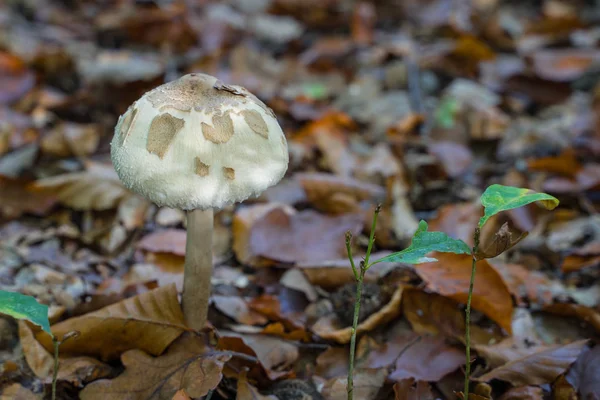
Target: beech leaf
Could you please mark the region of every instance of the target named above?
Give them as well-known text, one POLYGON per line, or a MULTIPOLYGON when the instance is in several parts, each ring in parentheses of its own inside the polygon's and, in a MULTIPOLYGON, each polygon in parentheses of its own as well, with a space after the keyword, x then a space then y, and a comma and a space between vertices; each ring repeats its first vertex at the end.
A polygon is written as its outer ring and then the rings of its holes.
POLYGON ((479 225, 480 229, 485 224, 490 217, 500 212, 524 206, 528 204, 536 202, 546 209, 551 210, 558 206, 559 200, 552 196, 545 193, 540 193, 529 189, 495 184, 488 187, 481 196, 481 202, 485 209, 484 216, 480 218, 479 225))
POLYGON ((381 262, 394 262, 410 264, 417 264, 427 262, 437 261, 437 259, 425 256, 430 252, 434 251, 459 254, 471 254, 471 250, 467 244, 461 240, 454 239, 442 232, 428 232, 428 223, 421 219, 417 230, 414 235, 410 247, 382 258, 371 263, 371 265, 381 262))
POLYGON ((38 303, 34 297, 24 295, 20 293, 4 291, 0 290, 0 313, 5 314, 17 319, 27 320, 39 326, 48 333, 51 334, 50 326, 48 316, 48 306, 38 303))

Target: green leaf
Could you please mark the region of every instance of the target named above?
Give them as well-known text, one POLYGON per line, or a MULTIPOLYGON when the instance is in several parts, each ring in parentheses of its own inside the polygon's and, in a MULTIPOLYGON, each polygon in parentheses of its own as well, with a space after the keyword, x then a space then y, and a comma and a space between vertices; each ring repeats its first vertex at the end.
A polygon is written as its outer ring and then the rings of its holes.
POLYGON ((381 262, 398 262, 410 264, 417 264, 427 262, 438 261, 434 258, 426 257, 427 254, 433 251, 444 252, 448 252, 458 254, 471 254, 471 250, 467 244, 461 240, 454 239, 442 232, 428 232, 428 223, 421 219, 417 230, 414 235, 410 246, 404 250, 384 257, 372 263, 371 265, 381 262))
POLYGON ((479 222, 480 229, 490 217, 502 211, 508 210, 524 206, 531 203, 536 202, 543 207, 549 210, 553 209, 559 204, 559 200, 552 196, 545 193, 541 193, 528 189, 494 184, 487 188, 481 197, 481 202, 485 209, 484 215, 479 222))
POLYGON ((38 303, 34 297, 24 295, 19 293, 3 291, 0 290, 0 313, 6 314, 17 319, 26 319, 39 326, 45 331, 52 335, 48 318, 48 306, 38 303))
POLYGON ((458 110, 458 104, 455 98, 447 98, 442 100, 434 114, 434 118, 438 126, 446 129, 450 129, 454 127, 455 121, 455 116, 458 110))

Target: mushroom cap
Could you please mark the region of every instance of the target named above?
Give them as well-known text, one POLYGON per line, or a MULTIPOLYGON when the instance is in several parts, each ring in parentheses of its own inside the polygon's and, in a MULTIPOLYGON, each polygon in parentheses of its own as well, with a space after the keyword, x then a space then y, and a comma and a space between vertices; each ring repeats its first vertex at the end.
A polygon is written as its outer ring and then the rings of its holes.
POLYGON ((287 142, 272 110, 243 87, 226 84, 209 75, 197 73, 189 74, 151 90, 130 106, 117 123, 111 146, 111 158, 117 174, 126 187, 159 205, 186 210, 197 209, 219 208, 258 195, 267 188, 279 182, 287 170, 288 158, 287 142))

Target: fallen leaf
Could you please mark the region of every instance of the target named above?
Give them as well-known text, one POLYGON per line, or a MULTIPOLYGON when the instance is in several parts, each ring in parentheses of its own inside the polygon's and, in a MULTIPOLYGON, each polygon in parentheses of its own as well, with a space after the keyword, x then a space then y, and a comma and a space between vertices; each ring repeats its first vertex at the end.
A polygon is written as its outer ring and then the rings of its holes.
MULTIPOLYGON (((417 272, 427 284, 428 289, 435 292, 453 299, 462 303, 466 303, 470 280, 472 259, 470 255, 459 255, 451 253, 441 253, 435 252, 430 255, 439 261, 421 264, 414 266, 417 272)), ((483 313, 489 318, 497 323, 510 334, 511 331, 511 321, 513 310, 512 298, 507 286, 500 274, 485 260, 477 261, 477 267, 472 302, 472 307, 483 313)))
POLYGON ((0 52, 0 88, 3 88, 0 92, 0 104, 11 103, 19 99, 32 89, 35 84, 35 74, 26 68, 26 64, 20 59, 14 55, 4 52, 0 52))
POLYGON ((53 194, 63 204, 78 210, 103 210, 115 208, 121 200, 131 194, 121 183, 117 175, 112 166, 104 164, 88 161, 86 164, 86 171, 82 172, 70 173, 53 177, 45 178, 36 181, 33 187, 37 190, 42 190, 53 194))
POLYGON ((529 160, 527 164, 528 169, 534 171, 542 171, 569 177, 575 177, 582 167, 583 167, 577 159, 576 153, 573 149, 569 148, 557 156, 543 157, 529 160))
MULTIPOLYGON (((382 325, 395 319, 400 314, 401 310, 400 306, 402 298, 403 287, 399 286, 391 297, 390 301, 375 313, 370 316, 357 326, 357 335, 370 331, 382 325)), ((352 327, 342 327, 338 317, 333 314, 331 314, 319 319, 312 327, 311 330, 324 339, 329 340, 335 340, 336 342, 344 344, 349 342, 352 334, 352 327)))
POLYGON ((43 394, 35 394, 18 383, 13 383, 3 388, 0 394, 0 400, 16 400, 14 399, 23 400, 43 400, 43 394))
MULTIPOLYGON (((456 301, 434 293, 428 293, 419 289, 413 288, 406 288, 403 293, 402 306, 403 310, 402 313, 409 322, 416 333, 436 335, 440 334, 450 339, 456 340, 461 342, 464 341, 465 321, 464 311, 460 305, 456 301)), ((502 334, 498 331, 501 329, 486 329, 479 327, 476 323, 472 322, 471 327, 471 344, 485 344, 502 339, 502 334)))
POLYGON ((254 223, 249 232, 250 237, 248 241, 250 248, 250 253, 282 263, 291 263, 325 261, 342 257, 346 254, 345 242, 339 239, 344 237, 345 232, 350 231, 355 235, 359 233, 362 226, 362 215, 348 214, 337 217, 331 217, 309 210, 299 212, 281 208, 275 208, 254 223))
POLYGON ((448 345, 442 337, 423 336, 416 340, 404 350, 396 362, 396 368, 387 378, 398 381, 407 379, 411 379, 426 381, 437 381, 441 379, 446 375, 456 370, 465 363, 464 352, 448 345))
POLYGON ((567 49, 545 49, 537 51, 531 55, 533 62, 533 69, 538 76, 549 81, 557 81, 561 82, 568 81, 572 81, 580 77, 591 65, 600 61, 600 52, 589 49, 584 49, 571 48, 567 49))
MULTIPOLYGON (((61 354, 80 354, 98 356, 105 360, 113 360, 126 350, 136 348, 154 355, 160 354, 174 340, 187 329, 178 300, 175 285, 169 285, 139 295, 101 309, 97 311, 63 321, 51 327, 54 335, 60 337, 71 331, 77 331, 81 333, 79 337, 69 340, 61 346, 61 354)), ((39 333, 35 336, 49 351, 53 348, 49 335, 39 333)))
POLYGON ((430 153, 434 155, 439 160, 449 177, 458 177, 463 173, 471 166, 473 155, 468 147, 459 143, 448 141, 436 141, 429 144, 428 148, 430 153))
POLYGON ((227 331, 220 332, 223 337, 232 337, 241 339, 245 344, 253 350, 261 364, 268 370, 279 371, 289 369, 298 358, 299 354, 298 348, 293 344, 286 340, 270 336, 250 334, 243 334, 227 331))
POLYGON ((503 277, 510 291, 517 300, 517 304, 524 304, 525 300, 529 304, 540 306, 550 305, 553 301, 554 293, 553 287, 559 282, 552 281, 546 274, 536 271, 530 271, 523 266, 518 264, 506 264, 501 269, 503 277))
MULTIPOLYGON (((384 383, 387 373, 386 369, 356 369, 354 376, 354 388, 353 392, 356 399, 367 400, 374 400, 376 395, 384 383)), ((347 390, 347 376, 329 379, 324 385, 321 393, 326 400, 346 400, 348 395, 347 390)))
POLYGON ((317 209, 327 213, 336 214, 341 214, 349 212, 356 212, 360 209, 359 204, 364 201, 369 201, 373 203, 381 202, 385 195, 385 190, 381 187, 372 183, 364 182, 348 177, 342 177, 331 174, 317 173, 298 173, 293 176, 298 180, 302 186, 306 194, 308 201, 317 209))
POLYGON ((120 357, 126 371, 113 380, 99 380, 87 385, 80 393, 81 400, 102 400, 108 398, 118 400, 133 399, 142 399, 171 400, 177 391, 182 389, 193 398, 204 396, 218 385, 222 378, 222 371, 224 364, 231 356, 225 353, 211 350, 206 346, 203 338, 192 334, 184 334, 169 347, 166 353, 158 357, 153 357, 140 350, 129 350, 120 357))
POLYGON ((172 400, 193 400, 189 396, 184 389, 181 389, 177 391, 173 397, 172 400))
POLYGON ((423 381, 418 381, 415 383, 413 379, 407 379, 395 383, 393 387, 395 395, 395 400, 434 400, 435 398, 428 383, 423 381))
POLYGON ((428 222, 431 231, 441 231, 453 238, 462 240, 470 246, 473 246, 473 233, 477 225, 481 211, 481 205, 474 202, 461 203, 444 205, 437 210, 437 216, 428 222))
POLYGON ((525 386, 518 388, 512 388, 505 392, 498 400, 544 400, 543 392, 542 388, 533 386, 525 386))
POLYGON ((100 137, 99 126, 96 124, 77 124, 70 122, 63 122, 55 127, 46 135, 42 138, 41 145, 41 151, 45 154, 57 157, 64 157, 75 156, 79 157, 88 156, 95 152, 98 146, 100 137))
MULTIPOLYGON (((109 376, 113 370, 107 365, 91 357, 80 357, 64 358, 61 354, 59 361, 57 381, 66 381, 76 387, 81 387, 86 383, 109 376)), ((19 333, 20 341, 27 364, 38 378, 47 383, 51 383, 54 367, 54 356, 47 350, 36 340, 30 327, 23 321, 19 321, 19 333)))
POLYGON ((578 392, 582 399, 591 400, 597 400, 600 395, 600 346, 597 346, 592 349, 584 351, 573 365, 567 374, 566 379, 578 392))
POLYGON ((29 186, 31 182, 22 180, 16 180, 0 176, 0 216, 10 220, 16 218, 26 213, 30 213, 36 215, 45 215, 57 201, 52 195, 37 192, 33 190, 29 186))
POLYGON ((278 400, 278 397, 271 395, 263 395, 253 386, 248 382, 247 375, 247 371, 245 370, 238 376, 237 387, 236 400, 278 400))
POLYGON ((167 229, 160 231, 155 231, 145 236, 138 242, 136 247, 145 251, 157 253, 169 253, 181 256, 185 256, 186 235, 186 231, 181 229, 167 229))
POLYGON ((575 317, 589 324, 598 332, 600 332, 600 313, 592 308, 580 304, 560 303, 554 303, 543 308, 543 311, 557 315, 575 317))
POLYGON ((245 300, 240 297, 232 296, 225 296, 215 295, 211 297, 213 305, 224 314, 240 323, 248 325, 265 325, 269 320, 262 315, 250 309, 245 300))
POLYGON ((506 381, 515 386, 540 385, 553 382, 556 378, 567 370, 575 361, 579 356, 588 342, 587 340, 580 340, 569 344, 560 346, 556 346, 524 357, 510 362, 474 379, 478 381, 486 382, 496 379, 506 381))

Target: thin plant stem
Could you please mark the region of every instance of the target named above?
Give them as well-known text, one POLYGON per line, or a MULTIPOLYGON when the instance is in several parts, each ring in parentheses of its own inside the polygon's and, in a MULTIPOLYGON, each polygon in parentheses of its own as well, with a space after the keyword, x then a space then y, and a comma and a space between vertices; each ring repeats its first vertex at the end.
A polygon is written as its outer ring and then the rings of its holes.
POLYGON ((352 255, 351 246, 351 242, 352 236, 350 232, 346 232, 346 245, 349 258, 357 284, 356 295, 354 309, 353 323, 351 331, 349 367, 347 385, 347 400, 353 400, 353 379, 355 355, 356 348, 357 330, 359 318, 363 286, 364 276, 369 267, 369 259, 373 246, 375 237, 375 233, 378 215, 381 209, 381 205, 377 205, 374 213, 369 240, 367 249, 364 260, 359 265, 359 271, 356 269, 352 255))
POLYGON ((56 400, 56 389, 57 381, 59 366, 59 347, 61 343, 56 337, 52 337, 54 352, 54 364, 52 382, 52 400, 56 400))
POLYGON ((350 351, 348 378, 347 396, 348 400, 353 400, 353 377, 357 335, 356 333, 358 324, 360 309, 363 284, 364 272, 365 274, 364 262, 361 262, 360 274, 357 283, 357 287, 355 304, 354 311, 353 324, 351 332, 350 351))
POLYGON ((465 326, 466 362, 465 371, 464 394, 464 399, 469 400, 469 390, 471 367, 471 360, 470 325, 471 307, 472 295, 474 287, 474 283, 476 274, 476 261, 477 263, 476 255, 478 251, 480 236, 480 228, 476 227, 474 234, 474 244, 472 252, 472 263, 470 281, 465 316, 465 326))

